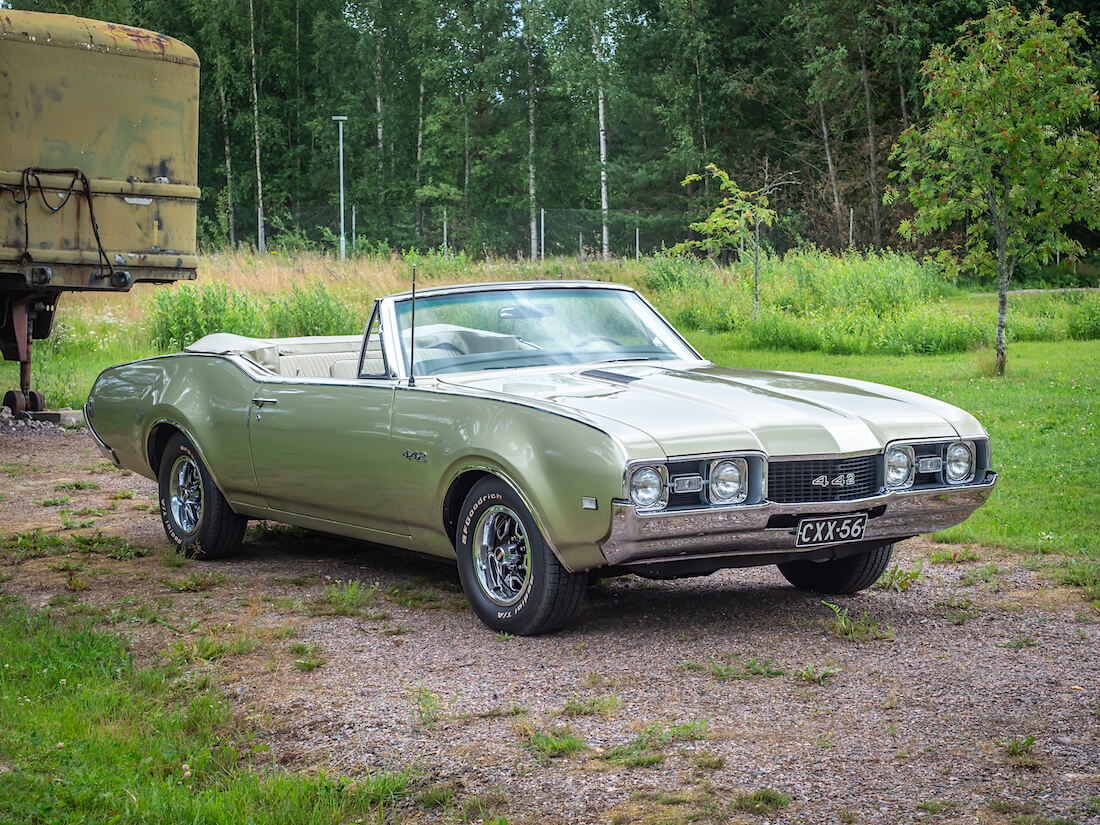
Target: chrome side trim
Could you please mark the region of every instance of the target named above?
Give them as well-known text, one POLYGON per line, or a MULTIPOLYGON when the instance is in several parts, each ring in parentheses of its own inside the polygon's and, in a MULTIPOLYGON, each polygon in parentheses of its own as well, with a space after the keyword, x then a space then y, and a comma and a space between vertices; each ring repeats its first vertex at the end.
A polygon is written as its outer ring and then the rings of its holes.
POLYGON ((612 502, 611 534, 600 548, 610 565, 657 559, 696 558, 711 555, 747 555, 795 550, 794 526, 801 517, 864 512, 883 507, 882 514, 868 520, 863 539, 888 541, 944 529, 964 521, 989 498, 997 479, 997 473, 989 471, 982 483, 948 488, 891 492, 861 500, 837 502, 784 503, 766 502, 762 504, 655 513, 638 513, 632 504, 620 501, 612 502), (767 527, 773 516, 786 516, 793 520, 788 527, 767 527))

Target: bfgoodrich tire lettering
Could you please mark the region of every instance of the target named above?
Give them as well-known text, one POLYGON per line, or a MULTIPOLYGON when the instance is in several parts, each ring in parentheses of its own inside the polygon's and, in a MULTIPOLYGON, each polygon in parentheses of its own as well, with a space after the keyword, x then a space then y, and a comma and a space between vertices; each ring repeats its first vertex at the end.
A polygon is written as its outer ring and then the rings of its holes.
POLYGON ((555 557, 523 502, 507 485, 497 479, 485 479, 474 486, 464 501, 459 517, 455 540, 461 582, 475 614, 491 629, 518 635, 534 635, 561 629, 572 619, 580 605, 588 578, 586 574, 568 572, 555 557))
POLYGON ((867 588, 881 577, 890 561, 894 544, 883 545, 866 552, 843 558, 820 562, 808 561, 797 561, 777 565, 779 570, 788 581, 797 588, 825 594, 851 594, 867 588))
POLYGON ((219 559, 236 551, 240 546, 248 520, 234 513, 218 489, 192 443, 179 432, 170 438, 162 456, 158 470, 159 504, 162 521, 167 537, 189 558, 219 559))

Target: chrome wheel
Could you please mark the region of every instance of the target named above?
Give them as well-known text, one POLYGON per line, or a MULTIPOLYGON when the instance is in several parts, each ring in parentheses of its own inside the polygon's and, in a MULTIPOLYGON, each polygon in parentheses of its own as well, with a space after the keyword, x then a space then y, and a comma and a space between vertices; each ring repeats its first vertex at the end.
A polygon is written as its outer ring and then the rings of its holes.
POLYGON ((508 606, 517 602, 528 589, 531 575, 531 551, 527 533, 518 515, 507 506, 495 505, 487 510, 479 519, 474 532, 473 551, 474 568, 481 590, 498 606, 508 606))
POLYGON ((187 455, 180 455, 172 465, 169 475, 169 506, 173 520, 182 532, 189 536, 197 532, 202 522, 203 504, 202 480, 199 468, 194 459, 187 455))

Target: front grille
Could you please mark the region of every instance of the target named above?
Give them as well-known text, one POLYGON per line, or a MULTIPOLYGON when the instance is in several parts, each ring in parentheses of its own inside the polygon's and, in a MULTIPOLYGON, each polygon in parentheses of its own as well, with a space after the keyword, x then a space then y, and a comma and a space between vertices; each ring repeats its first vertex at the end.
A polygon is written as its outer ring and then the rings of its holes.
POLYGON ((875 495, 882 489, 881 473, 882 457, 879 453, 874 455, 834 459, 778 461, 770 461, 768 467, 768 500, 775 502, 787 503, 848 501, 875 495), (833 484, 833 480, 843 477, 846 482, 851 474, 852 484, 833 484), (828 481, 823 487, 821 479, 828 481))

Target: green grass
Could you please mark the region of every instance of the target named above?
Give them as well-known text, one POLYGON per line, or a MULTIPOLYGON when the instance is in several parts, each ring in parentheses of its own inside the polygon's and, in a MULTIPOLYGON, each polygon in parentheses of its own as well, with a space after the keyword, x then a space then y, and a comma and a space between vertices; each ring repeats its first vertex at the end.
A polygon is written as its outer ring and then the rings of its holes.
POLYGON ((629 767, 647 767, 665 761, 666 755, 663 751, 665 746, 675 742, 703 739, 710 724, 709 719, 675 725, 668 725, 657 723, 650 725, 626 744, 614 746, 599 754, 596 758, 618 765, 629 767))
POLYGON ((1100 560, 1100 533, 1096 514, 1100 512, 1100 347, 1095 342, 1021 343, 1009 346, 1008 375, 1004 378, 987 377, 984 367, 989 356, 982 352, 916 357, 880 356, 838 356, 815 353, 744 351, 731 349, 721 335, 695 333, 688 337, 704 356, 728 366, 824 373, 874 381, 929 395, 960 407, 975 415, 990 433, 994 466, 1001 476, 991 500, 962 525, 937 534, 938 540, 1001 546, 1029 553, 1054 552, 1100 560))
POLYGON ((358 782, 321 774, 307 776, 284 772, 253 748, 248 731, 237 726, 227 703, 216 689, 201 680, 177 679, 172 667, 140 668, 135 665, 122 638, 8 605, 0 607, 0 660, 9 667, 0 667, 0 760, 10 769, 0 774, 0 821, 60 825, 118 822, 164 823, 195 822, 303 823, 325 825, 381 818, 396 799, 409 793, 415 777, 410 771, 369 775, 358 782))

